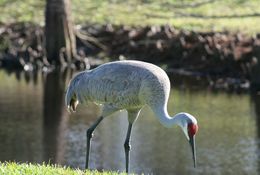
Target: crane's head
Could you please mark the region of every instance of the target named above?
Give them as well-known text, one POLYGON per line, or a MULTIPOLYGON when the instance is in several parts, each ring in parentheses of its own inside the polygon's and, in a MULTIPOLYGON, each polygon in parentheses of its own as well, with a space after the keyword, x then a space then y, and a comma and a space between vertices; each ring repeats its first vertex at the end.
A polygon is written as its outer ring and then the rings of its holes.
POLYGON ((190 144, 192 151, 193 159, 194 163, 194 167, 196 167, 196 157, 195 140, 195 136, 198 130, 198 126, 196 118, 190 114, 186 113, 179 113, 177 115, 180 120, 179 120, 178 124, 182 129, 190 144))

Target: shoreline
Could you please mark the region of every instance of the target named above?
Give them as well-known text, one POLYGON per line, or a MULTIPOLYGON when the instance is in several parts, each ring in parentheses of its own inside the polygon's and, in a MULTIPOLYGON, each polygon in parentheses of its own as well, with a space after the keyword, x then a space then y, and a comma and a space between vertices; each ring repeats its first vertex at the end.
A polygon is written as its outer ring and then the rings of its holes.
MULTIPOLYGON (((166 71, 173 70, 182 70, 193 75, 199 74, 206 77, 212 77, 211 80, 215 82, 226 81, 222 79, 230 79, 238 80, 242 82, 248 82, 252 83, 251 80, 260 75, 254 74, 255 66, 259 66, 260 52, 260 34, 253 36, 245 35, 241 33, 219 32, 198 32, 178 30, 170 26, 155 26, 137 27, 119 26, 109 24, 105 25, 95 25, 78 27, 76 34, 77 38, 77 53, 81 57, 71 64, 65 64, 61 66, 79 70, 99 65, 104 62, 121 59, 135 59, 153 63, 165 67, 166 71), (92 40, 87 40, 81 37, 87 35, 92 40)), ((44 31, 42 27, 31 23, 16 23, 8 25, 0 24, 0 68, 11 70, 23 70, 28 71, 54 69, 56 67, 47 63, 44 51, 44 31)))

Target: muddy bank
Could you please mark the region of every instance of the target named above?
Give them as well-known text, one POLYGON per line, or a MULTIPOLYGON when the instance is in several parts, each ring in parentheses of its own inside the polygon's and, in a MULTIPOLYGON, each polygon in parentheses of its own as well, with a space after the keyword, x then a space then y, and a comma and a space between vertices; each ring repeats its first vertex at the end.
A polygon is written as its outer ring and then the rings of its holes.
MULTIPOLYGON (((212 32, 206 33, 197 33, 189 31, 179 30, 169 26, 130 27, 108 25, 104 26, 94 25, 89 26, 78 27, 77 38, 77 45, 78 53, 83 60, 77 60, 74 65, 78 69, 86 67, 86 63, 92 63, 89 58, 97 58, 101 61, 103 57, 108 57, 115 60, 119 58, 136 59, 154 63, 166 66, 169 71, 189 72, 191 75, 209 77, 211 81, 218 82, 227 79, 242 84, 255 78, 254 82, 258 83, 259 75, 257 75, 259 66, 258 61, 260 58, 260 34, 252 37, 238 33, 231 33, 227 32, 217 33, 212 32), (88 37, 83 37, 86 33, 88 37)), ((20 24, 0 25, 0 63, 1 67, 12 69, 23 69, 28 70, 41 69, 50 66, 45 56, 44 49, 44 33, 42 27, 31 24, 18 23, 20 24)))
POLYGON ((197 33, 193 32, 176 30, 168 26, 137 28, 133 28, 118 26, 103 26, 99 28, 89 27, 83 28, 96 37, 99 38, 102 43, 109 48, 109 56, 116 57, 122 54, 128 58, 135 58, 156 63, 166 63, 171 68, 181 68, 187 70, 213 75, 247 78, 253 65, 257 62, 257 59, 260 55, 260 36, 250 37, 239 33, 233 34, 228 32, 218 33, 197 33))

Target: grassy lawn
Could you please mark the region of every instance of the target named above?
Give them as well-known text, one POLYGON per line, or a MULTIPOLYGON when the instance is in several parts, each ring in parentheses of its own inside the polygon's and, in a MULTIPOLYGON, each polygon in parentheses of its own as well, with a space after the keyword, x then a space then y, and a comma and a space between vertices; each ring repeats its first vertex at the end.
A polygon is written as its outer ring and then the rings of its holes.
MULTIPOLYGON (((145 26, 143 25, 161 25, 166 24, 173 25, 178 28, 184 28, 189 30, 202 31, 218 31, 223 30, 238 31, 242 31, 246 33, 253 34, 260 32, 260 11, 259 0, 176 0, 163 0, 159 1, 153 0, 71 0, 72 4, 72 12, 74 20, 76 24, 83 23, 97 23, 104 24, 106 23, 145 26)), ((22 1, 18 0, 0 0, 0 10, 1 12, 0 21, 5 23, 17 21, 31 21, 42 24, 44 23, 44 13, 45 1, 41 0, 26 0, 22 1)))
POLYGON ((56 175, 116 175, 121 174, 119 175, 123 175, 126 173, 108 172, 88 171, 84 171, 77 169, 73 169, 65 167, 55 166, 45 164, 39 165, 41 164, 34 164, 28 163, 30 164, 21 163, 23 164, 11 163, 0 163, 0 174, 9 175, 56 175))

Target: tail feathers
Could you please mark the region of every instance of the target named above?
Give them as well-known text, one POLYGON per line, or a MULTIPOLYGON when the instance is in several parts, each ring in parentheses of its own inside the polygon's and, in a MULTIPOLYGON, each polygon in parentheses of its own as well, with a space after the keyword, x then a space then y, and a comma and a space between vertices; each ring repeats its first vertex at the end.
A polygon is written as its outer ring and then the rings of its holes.
POLYGON ((75 86, 74 88, 73 84, 70 83, 65 96, 65 104, 67 108, 68 111, 71 112, 75 112, 76 108, 77 104, 78 106, 78 101, 76 97, 76 95, 74 91, 75 91, 75 86))
POLYGON ((82 73, 78 73, 70 82, 68 88, 66 92, 65 100, 65 104, 67 108, 71 113, 71 111, 75 112, 77 106, 80 100, 80 103, 82 103, 82 99, 80 98, 81 96, 79 95, 80 85, 80 81, 85 78, 85 72, 80 72, 82 73))

